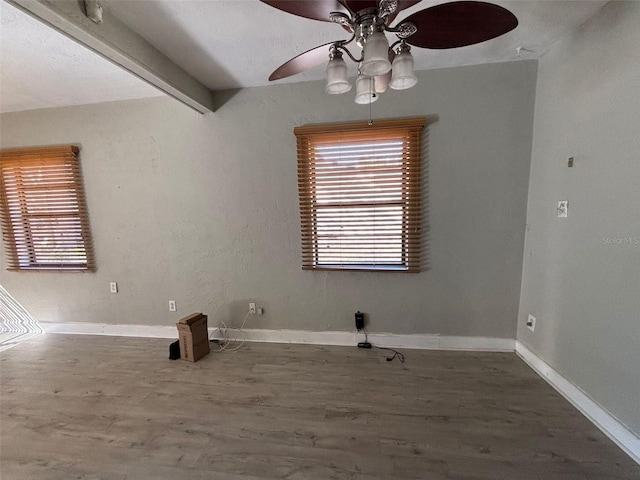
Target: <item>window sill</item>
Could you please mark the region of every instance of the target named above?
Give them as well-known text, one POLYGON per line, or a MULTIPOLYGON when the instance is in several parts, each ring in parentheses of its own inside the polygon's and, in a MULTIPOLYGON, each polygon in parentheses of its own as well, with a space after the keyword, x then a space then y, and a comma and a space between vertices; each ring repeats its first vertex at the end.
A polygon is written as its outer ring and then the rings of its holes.
POLYGON ((324 264, 308 267, 303 267, 303 270, 335 271, 348 271, 371 272, 385 272, 408 273, 419 273, 419 269, 415 268, 410 268, 404 265, 373 265, 369 264, 347 265, 339 265, 324 264))

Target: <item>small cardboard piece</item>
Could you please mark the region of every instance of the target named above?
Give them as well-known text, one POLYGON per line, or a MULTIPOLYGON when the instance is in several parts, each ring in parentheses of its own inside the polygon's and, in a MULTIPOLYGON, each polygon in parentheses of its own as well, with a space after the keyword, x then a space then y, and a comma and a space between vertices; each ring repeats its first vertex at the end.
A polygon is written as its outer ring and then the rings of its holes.
POLYGON ((195 362, 209 353, 210 349, 209 344, 208 333, 207 316, 200 313, 194 313, 178 321, 176 324, 178 330, 181 359, 191 362, 195 362))

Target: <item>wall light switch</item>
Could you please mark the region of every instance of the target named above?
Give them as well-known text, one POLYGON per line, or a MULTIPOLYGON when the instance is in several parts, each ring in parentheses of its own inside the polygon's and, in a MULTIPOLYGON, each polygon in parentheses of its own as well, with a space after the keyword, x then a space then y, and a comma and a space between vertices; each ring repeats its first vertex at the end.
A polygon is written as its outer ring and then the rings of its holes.
POLYGON ((117 282, 110 282, 110 292, 113 293, 118 293, 118 291, 117 282))
POLYGON ((568 200, 558 201, 557 214, 558 218, 564 218, 568 217, 568 200))

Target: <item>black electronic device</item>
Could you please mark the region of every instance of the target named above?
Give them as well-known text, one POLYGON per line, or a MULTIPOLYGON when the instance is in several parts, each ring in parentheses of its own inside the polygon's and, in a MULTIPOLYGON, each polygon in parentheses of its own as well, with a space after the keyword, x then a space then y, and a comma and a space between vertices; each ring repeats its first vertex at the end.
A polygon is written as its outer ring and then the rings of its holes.
POLYGON ((178 359, 181 357, 180 350, 179 341, 176 341, 170 344, 169 356, 169 359, 174 360, 178 359))
POLYGON ((364 313, 357 311, 355 314, 355 325, 357 330, 363 330, 364 328, 364 313))

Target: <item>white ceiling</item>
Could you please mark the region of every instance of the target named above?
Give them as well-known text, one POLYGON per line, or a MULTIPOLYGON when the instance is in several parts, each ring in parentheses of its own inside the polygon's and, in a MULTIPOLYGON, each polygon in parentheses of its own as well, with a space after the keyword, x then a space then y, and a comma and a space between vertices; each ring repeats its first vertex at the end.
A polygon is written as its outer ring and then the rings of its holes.
POLYGON ((7 112, 139 98, 162 95, 158 90, 61 34, 6 3, 0 0, 0 112, 7 112))
MULTIPOLYGON (((275 9, 256 0, 102 0, 105 7, 184 69, 213 90, 266 85, 268 77, 273 70, 293 56, 324 43, 346 38, 346 33, 337 25, 297 17, 275 9)), ((0 53, 2 60, 0 75, 0 108, 2 112, 154 96, 159 94, 157 90, 1 1, 0 53)), ((608 2, 595 0, 567 1, 546 0, 536 1, 513 1, 493 1, 512 11, 519 20, 519 27, 503 36, 478 45, 448 50, 412 49, 417 70, 496 62, 540 57, 559 38, 574 30, 608 2), (523 47, 533 52, 522 51, 518 57, 517 47, 523 47)), ((278 83, 314 80, 324 78, 323 65, 278 83)), ((421 9, 444 2, 424 0, 417 5, 399 15, 399 19, 421 9)))

